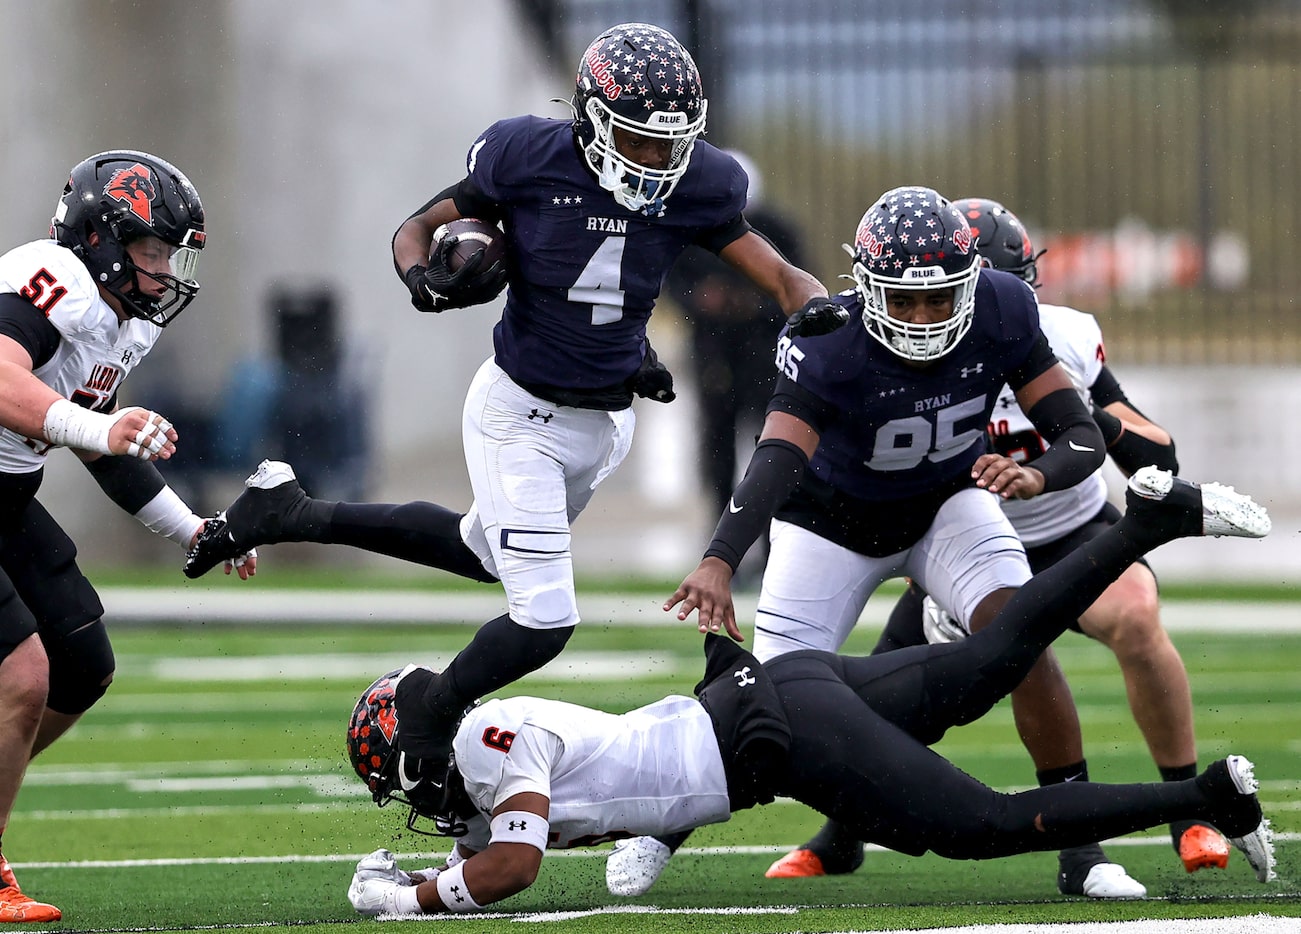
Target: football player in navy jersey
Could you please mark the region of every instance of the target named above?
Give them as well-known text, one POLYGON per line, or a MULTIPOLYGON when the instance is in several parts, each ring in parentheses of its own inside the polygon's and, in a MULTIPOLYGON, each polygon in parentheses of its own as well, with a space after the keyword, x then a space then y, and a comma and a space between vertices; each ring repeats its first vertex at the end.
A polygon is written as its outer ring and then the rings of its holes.
MULTIPOLYGON (((835 651, 843 644, 872 593, 888 578, 910 577, 975 632, 987 624, 1030 575, 1024 549, 999 504, 1074 485, 1098 468, 1105 456, 1102 436, 1040 329, 1035 292, 1016 276, 982 268, 968 222, 942 194, 922 186, 888 190, 867 209, 855 232, 852 273, 858 287, 836 297, 863 324, 810 338, 784 332, 777 345, 779 379, 756 450, 701 562, 665 604, 684 620, 696 610, 701 631, 725 630, 739 641, 730 584, 739 561, 758 536, 769 530, 770 554, 757 605, 754 652, 763 662, 787 652, 812 648, 835 651), (1023 410, 1053 447, 1031 466, 989 451, 985 429, 1002 385, 1011 386, 1023 410)), ((1049 650, 1013 695, 1014 709, 1042 782, 1083 776, 1084 760, 1078 718, 1063 673, 1049 650)), ((784 877, 849 872, 862 862, 862 844, 832 821, 815 839, 770 867, 769 876, 784 877)), ((1095 846, 1078 861, 1113 865, 1095 846)), ((680 841, 662 840, 661 859, 680 841)))
MULTIPOLYGON (((1135 719, 1164 780, 1182 780, 1198 772, 1190 686, 1182 658, 1161 624, 1156 576, 1142 559, 1128 568, 1070 628, 1103 642, 1115 653, 1135 719)), ((1113 461, 1126 476, 1149 463, 1178 473, 1175 445, 1169 434, 1135 407, 1108 366, 1100 328, 1093 316, 1067 306, 1040 303, 1040 323, 1058 359, 1078 378, 1078 388, 1086 392, 1113 461)), ((1107 501, 1107 484, 1099 470, 1075 487, 1027 500, 1006 500, 1003 507, 1026 548, 1031 570, 1037 573, 1116 521, 1119 512, 1107 501)), ((954 201, 972 228, 983 263, 1016 275, 1033 287, 1038 287, 1038 255, 1022 222, 1002 204, 980 197, 954 201)), ((913 584, 906 590, 891 615, 879 645, 886 648, 965 637, 965 631, 913 584)), ((1003 387, 989 431, 994 448, 1029 464, 1044 450, 1043 441, 1025 417, 1008 388, 1003 387)), ((1229 849, 1222 835, 1204 823, 1181 822, 1171 825, 1172 844, 1188 871, 1228 865, 1229 849)))
POLYGON ((504 312, 494 331, 494 352, 472 382, 464 407, 462 438, 475 501, 466 515, 427 504, 389 505, 306 502, 287 466, 270 466, 249 479, 250 491, 226 511, 224 531, 201 542, 186 571, 193 576, 249 542, 305 540, 357 545, 504 585, 509 612, 489 622, 438 677, 425 671, 403 680, 397 701, 404 714, 403 749, 409 780, 441 795, 454 720, 468 701, 516 680, 557 656, 579 621, 570 548, 570 525, 629 449, 634 426, 633 395, 668 403, 673 397, 672 380, 647 343, 646 327, 663 280, 675 259, 692 243, 716 253, 779 301, 794 333, 815 334, 840 326, 849 317, 812 275, 788 263, 742 216, 748 180, 736 160, 701 139, 708 109, 694 60, 672 35, 654 25, 630 23, 612 27, 592 42, 580 60, 570 120, 519 116, 492 124, 469 148, 466 176, 437 195, 399 226, 392 243, 394 262, 418 309, 435 312, 487 302, 509 283, 504 312), (499 222, 509 243, 505 262, 485 264, 482 251, 450 270, 451 237, 432 242, 439 227, 463 216, 499 222))
MULTIPOLYGON (((116 667, 98 596, 75 562, 76 546, 36 498, 47 454, 56 447, 71 447, 110 498, 152 531, 189 548, 205 523, 168 487, 152 461, 171 458, 179 435, 162 415, 137 407, 118 408, 118 388, 156 343, 163 330, 196 296, 195 265, 205 242, 203 207, 191 182, 168 162, 139 151, 111 151, 92 156, 74 167, 55 211, 49 238, 25 243, 0 256, 0 749, 0 835, 6 827, 29 760, 56 741, 106 692, 116 667)), ((26 896, 0 853, 0 922, 49 922, 61 919, 60 909, 26 896)), ((255 557, 233 554, 227 573, 236 565, 243 580, 255 572, 255 557)))
MULTIPOLYGON (((445 866, 404 872, 386 849, 361 859, 347 893, 356 910, 368 915, 474 911, 522 890, 536 880, 546 849, 586 846, 639 833, 668 833, 728 819, 729 813, 788 796, 846 822, 858 836, 916 857, 929 850, 950 859, 985 859, 1091 841, 1177 818, 1221 819, 1262 883, 1275 877, 1271 829, 1254 794, 1258 786, 1250 761, 1233 755, 1187 781, 1141 785, 1059 784, 1015 794, 996 793, 927 748, 951 727, 978 719, 1012 688, 1071 619, 1138 555, 1178 536, 1203 534, 1261 537, 1271 529, 1267 512, 1248 497, 1215 483, 1197 486, 1151 466, 1131 479, 1127 518, 1025 585, 986 629, 959 643, 916 647, 853 659, 815 650, 784 653, 764 663, 720 635, 705 636, 706 670, 693 698, 675 695, 618 716, 556 700, 519 696, 487 701, 466 711, 455 733, 453 820, 436 828, 458 839, 445 866)), ((412 805, 407 825, 416 831, 423 811, 405 791, 400 764, 406 721, 396 700, 402 683, 420 668, 409 666, 377 678, 356 703, 347 731, 348 759, 380 807, 394 800, 412 805)), ((615 892, 636 878, 619 874, 623 847, 607 859, 607 885, 615 892)))

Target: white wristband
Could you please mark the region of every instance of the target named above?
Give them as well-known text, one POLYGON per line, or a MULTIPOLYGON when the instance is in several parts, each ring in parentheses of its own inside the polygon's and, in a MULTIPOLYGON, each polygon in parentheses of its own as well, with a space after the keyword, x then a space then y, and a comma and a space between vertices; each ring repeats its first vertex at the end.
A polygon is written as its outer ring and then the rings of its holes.
POLYGON ((538 814, 522 811, 511 811, 501 813, 492 818, 490 825, 491 833, 490 843, 515 843, 533 846, 545 856, 549 832, 549 822, 538 814))
POLYGON ((134 515, 148 529, 179 544, 184 548, 188 548, 194 535, 203 524, 204 520, 192 512, 188 506, 170 486, 166 486, 134 515))
POLYGON ((464 879, 464 861, 440 874, 436 880, 437 890, 444 907, 448 912, 459 913, 482 910, 482 906, 475 901, 469 892, 464 879))
POLYGON ((46 438, 51 444, 104 454, 112 454, 109 444, 109 433, 118 417, 94 412, 61 398, 52 403, 45 414, 43 429, 46 438))

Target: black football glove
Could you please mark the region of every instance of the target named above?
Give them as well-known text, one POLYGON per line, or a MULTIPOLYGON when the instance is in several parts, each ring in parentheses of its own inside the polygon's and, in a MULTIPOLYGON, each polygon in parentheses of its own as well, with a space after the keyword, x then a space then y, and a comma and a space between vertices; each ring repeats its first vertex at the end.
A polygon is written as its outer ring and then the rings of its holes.
POLYGON ((673 376, 665 365, 660 362, 656 353, 648 341, 646 347, 646 353, 639 369, 629 382, 630 389, 638 396, 662 403, 672 402, 676 397, 673 387, 673 376))
POLYGON ((828 297, 816 297, 806 302, 804 306, 788 317, 787 322, 791 334, 796 337, 807 337, 818 336, 830 333, 845 325, 851 319, 848 310, 828 297))
POLYGON ((470 256, 458 270, 451 272, 446 261, 459 239, 453 235, 443 238, 427 266, 414 265, 404 273, 404 280, 412 296, 412 305, 421 311, 440 312, 447 309, 468 307, 490 301, 500 293, 507 283, 507 273, 504 263, 500 260, 484 268, 485 251, 481 249, 470 256))

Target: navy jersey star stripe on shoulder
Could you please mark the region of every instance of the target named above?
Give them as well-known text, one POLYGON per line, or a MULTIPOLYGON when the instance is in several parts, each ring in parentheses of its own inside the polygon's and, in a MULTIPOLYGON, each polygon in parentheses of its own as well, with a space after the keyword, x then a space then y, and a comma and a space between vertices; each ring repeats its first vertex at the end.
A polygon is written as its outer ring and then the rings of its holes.
MULTIPOLYGON (((1016 379, 1041 337, 1035 294, 1017 277, 984 269, 978 283, 972 328, 951 352, 923 368, 910 366, 853 323, 825 336, 793 339, 784 331, 779 343, 778 364, 785 377, 838 413, 818 427, 822 438, 809 467, 815 479, 860 500, 887 501, 915 496, 956 481, 986 449, 986 430, 993 406, 1004 383, 1023 385, 1028 379, 1016 379)), ((859 319, 863 300, 855 289, 835 297, 859 319)), ((784 404, 779 393, 769 409, 799 408, 794 400, 784 404)))
POLYGON ((468 176, 485 197, 499 204, 514 260, 505 311, 493 334, 497 364, 517 381, 575 389, 593 389, 619 385, 637 371, 642 359, 646 324, 668 269, 688 245, 736 218, 745 203, 745 174, 731 157, 702 141, 696 144, 688 170, 660 217, 647 217, 620 206, 597 182, 576 150, 570 121, 524 116, 495 122, 469 149, 468 176))

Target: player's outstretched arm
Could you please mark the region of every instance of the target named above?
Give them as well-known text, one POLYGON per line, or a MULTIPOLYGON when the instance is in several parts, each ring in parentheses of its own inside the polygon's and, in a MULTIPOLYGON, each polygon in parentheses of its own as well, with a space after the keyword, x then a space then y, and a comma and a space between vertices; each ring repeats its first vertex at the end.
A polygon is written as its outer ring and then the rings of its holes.
POLYGON ((548 838, 549 798, 533 791, 513 795, 495 809, 491 822, 491 838, 487 847, 463 860, 450 859, 444 868, 406 874, 383 858, 384 851, 377 851, 360 862, 347 895, 357 912, 369 915, 395 915, 449 912, 460 913, 476 911, 528 888, 536 878, 548 838))

